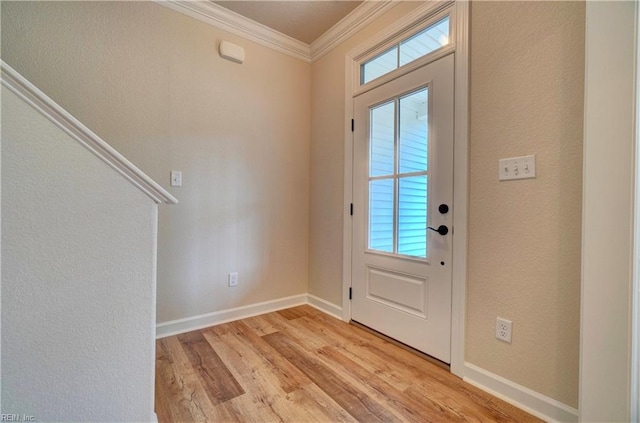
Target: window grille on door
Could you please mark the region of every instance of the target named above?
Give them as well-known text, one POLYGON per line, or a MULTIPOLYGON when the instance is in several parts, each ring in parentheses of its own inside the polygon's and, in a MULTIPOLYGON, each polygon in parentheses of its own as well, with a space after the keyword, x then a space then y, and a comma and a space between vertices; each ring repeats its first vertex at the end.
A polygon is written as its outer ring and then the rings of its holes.
POLYGON ((382 252, 423 258, 427 258, 427 209, 429 124, 428 114, 429 94, 428 86, 411 93, 370 108, 368 194, 368 249, 382 252))

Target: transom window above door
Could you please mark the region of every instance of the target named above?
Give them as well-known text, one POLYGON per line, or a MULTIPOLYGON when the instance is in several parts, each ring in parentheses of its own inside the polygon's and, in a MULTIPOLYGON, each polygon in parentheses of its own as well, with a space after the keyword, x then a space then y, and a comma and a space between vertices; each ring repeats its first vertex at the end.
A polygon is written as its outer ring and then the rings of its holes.
POLYGON ((397 69, 429 54, 436 51, 445 46, 449 45, 450 35, 450 15, 446 16, 431 24, 417 33, 406 37, 372 58, 367 60, 360 65, 360 85, 366 84, 397 69))

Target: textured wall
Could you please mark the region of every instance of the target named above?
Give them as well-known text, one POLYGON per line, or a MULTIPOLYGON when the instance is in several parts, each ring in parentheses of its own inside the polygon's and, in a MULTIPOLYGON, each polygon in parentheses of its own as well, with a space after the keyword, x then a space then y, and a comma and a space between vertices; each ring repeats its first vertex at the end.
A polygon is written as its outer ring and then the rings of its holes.
POLYGON ((345 54, 420 5, 419 1, 399 4, 379 18, 312 64, 312 107, 310 229, 309 292, 337 305, 342 305, 343 226, 344 208, 344 164, 345 86, 345 54))
POLYGON ((3 87, 2 92, 2 330, 2 413, 30 414, 37 421, 151 421, 153 414, 154 307, 155 299, 154 271, 157 206, 144 194, 56 126, 3 87))
POLYGON ((466 347, 467 361, 571 406, 577 407, 580 300, 582 151, 585 4, 577 2, 477 2, 471 6, 471 88, 469 229, 466 347), (498 158, 535 154, 537 159, 537 179, 501 182, 497 180, 498 158), (495 320, 498 315, 513 321, 513 343, 507 344, 494 339, 495 320))
POLYGON ((2 58, 163 186, 168 186, 171 169, 183 171, 183 188, 168 188, 180 201, 179 205, 160 209, 158 272, 158 323, 307 292, 308 271, 308 224, 310 109, 310 65, 152 3, 132 2, 7 2, 2 4, 2 58), (216 45, 223 38, 246 48, 246 62, 240 65, 219 58, 216 45), (227 272, 238 270, 240 285, 234 289, 227 288, 227 272))

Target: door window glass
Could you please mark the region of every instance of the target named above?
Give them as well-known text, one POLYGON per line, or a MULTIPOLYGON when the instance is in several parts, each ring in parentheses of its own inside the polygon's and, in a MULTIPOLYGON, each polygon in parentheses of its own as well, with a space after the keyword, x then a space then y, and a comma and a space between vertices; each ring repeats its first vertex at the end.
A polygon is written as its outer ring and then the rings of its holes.
POLYGON ((370 248, 376 250, 386 252, 393 253, 394 249, 394 230, 393 226, 394 212, 394 179, 370 180, 369 189, 370 206, 369 211, 369 238, 370 248))
POLYGON ((394 136, 395 102, 392 102, 375 107, 371 111, 371 131, 369 176, 393 175, 394 171, 394 136))
POLYGON ((428 157, 427 150, 428 141, 427 120, 428 118, 427 113, 428 91, 425 89, 399 99, 400 108, 399 159, 399 173, 419 172, 427 170, 428 157))
POLYGON ((428 162, 428 87, 370 108, 369 157, 368 248, 372 250, 422 258, 427 258, 428 162))
POLYGON ((417 176, 413 177, 399 178, 398 230, 398 243, 397 250, 398 254, 420 257, 426 257, 426 249, 427 245, 426 240, 427 214, 427 176, 417 176))

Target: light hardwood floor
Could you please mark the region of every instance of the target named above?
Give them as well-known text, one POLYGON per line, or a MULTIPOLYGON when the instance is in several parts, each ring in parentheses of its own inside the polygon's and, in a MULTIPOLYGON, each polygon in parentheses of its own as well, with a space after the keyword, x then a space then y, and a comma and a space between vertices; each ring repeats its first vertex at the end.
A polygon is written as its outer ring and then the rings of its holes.
POLYGON ((157 340, 156 365, 156 411, 160 423, 201 421, 220 422, 401 422, 540 422, 536 418, 462 381, 444 369, 361 329, 333 318, 309 306, 302 306, 157 340))

